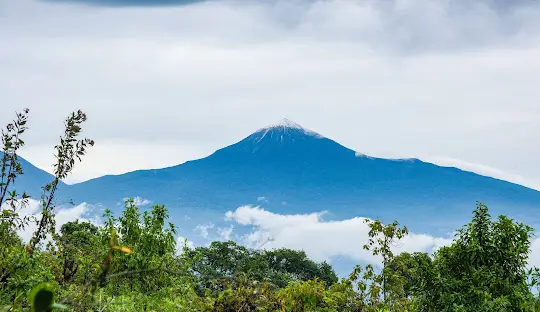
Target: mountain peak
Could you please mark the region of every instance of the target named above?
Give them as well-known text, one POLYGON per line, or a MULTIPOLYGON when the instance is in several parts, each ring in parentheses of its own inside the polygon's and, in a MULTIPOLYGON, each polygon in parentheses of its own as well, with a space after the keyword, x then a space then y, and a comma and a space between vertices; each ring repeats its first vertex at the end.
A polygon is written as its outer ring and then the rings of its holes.
POLYGON ((245 161, 248 159, 270 163, 273 162, 323 162, 355 158, 353 151, 311 130, 307 129, 288 119, 285 118, 276 124, 272 124, 258 130, 242 140, 230 146, 221 149, 215 152, 214 156, 225 160, 232 159, 239 161, 245 161))
POLYGON ((324 138, 321 135, 311 130, 307 129, 303 127, 297 123, 287 118, 282 118, 278 123, 272 124, 258 130, 255 134, 261 134, 260 139, 264 138, 268 134, 276 131, 283 134, 290 134, 294 133, 298 134, 300 133, 305 135, 312 136, 318 138, 324 138))
POLYGON ((291 120, 287 118, 282 118, 278 123, 267 126, 267 128, 277 128, 275 127, 284 128, 303 129, 305 129, 303 127, 291 120))

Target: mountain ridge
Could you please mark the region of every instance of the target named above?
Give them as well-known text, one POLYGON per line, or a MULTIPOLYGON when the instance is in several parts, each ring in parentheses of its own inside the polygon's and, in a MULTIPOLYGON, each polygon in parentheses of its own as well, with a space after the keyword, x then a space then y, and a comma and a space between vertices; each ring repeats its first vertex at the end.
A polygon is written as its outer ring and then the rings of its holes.
POLYGON ((200 161, 210 157, 214 157, 218 154, 221 154, 223 150, 230 151, 234 147, 246 140, 256 140, 258 144, 267 134, 273 130, 285 133, 290 130, 299 132, 315 138, 329 140, 346 150, 350 153, 354 152, 356 158, 365 158, 373 160, 381 160, 397 162, 420 162, 437 166, 443 168, 451 168, 459 170, 463 172, 475 174, 484 177, 517 185, 531 190, 538 191, 537 189, 518 183, 501 178, 495 177, 491 175, 461 168, 457 166, 443 166, 431 161, 426 161, 419 158, 389 158, 372 156, 355 151, 338 143, 338 142, 330 139, 310 129, 306 128, 287 118, 284 118, 277 123, 266 126, 258 129, 249 135, 236 142, 222 148, 218 149, 209 155, 199 158, 185 161, 185 162, 164 167, 144 169, 139 169, 118 174, 108 174, 80 182, 68 184, 70 185, 77 185, 103 178, 118 177, 135 173, 144 172, 152 172, 162 170, 169 170, 194 162, 200 161))
POLYGON ((256 199, 263 196, 270 200, 263 206, 278 213, 306 213, 315 211, 330 210, 330 215, 337 218, 345 218, 357 216, 378 217, 387 221, 400 220, 407 224, 421 224, 420 214, 431 220, 439 218, 458 224, 467 218, 471 207, 477 201, 484 201, 496 212, 511 213, 515 216, 524 216, 536 212, 540 206, 540 192, 518 184, 453 167, 443 167, 417 159, 395 160, 358 155, 355 151, 317 133, 287 121, 259 129, 235 143, 217 150, 206 157, 159 169, 138 170, 118 175, 109 175, 62 187, 58 200, 100 204, 116 210, 124 197, 141 197, 169 206, 173 215, 190 211, 201 216, 206 213, 215 217, 243 205, 253 204, 258 205, 256 199))

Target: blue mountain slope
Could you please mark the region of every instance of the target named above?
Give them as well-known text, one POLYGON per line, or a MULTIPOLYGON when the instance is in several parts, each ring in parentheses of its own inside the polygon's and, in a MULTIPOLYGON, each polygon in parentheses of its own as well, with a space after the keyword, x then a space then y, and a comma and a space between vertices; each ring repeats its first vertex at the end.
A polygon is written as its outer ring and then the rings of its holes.
POLYGON ((219 214, 242 205, 254 203, 262 195, 270 200, 264 207, 280 213, 297 213, 330 210, 329 218, 341 218, 357 216, 379 217, 386 221, 397 219, 409 225, 425 223, 424 218, 435 228, 439 219, 456 227, 468 219, 476 201, 482 201, 490 205, 496 213, 503 212, 519 218, 534 216, 540 205, 540 192, 525 187, 453 168, 441 167, 415 159, 393 160, 363 156, 357 157, 353 151, 331 140, 288 121, 277 125, 261 129, 237 143, 219 150, 207 157, 164 169, 136 171, 116 176, 106 176, 68 187, 64 193, 71 199, 112 206, 124 197, 139 196, 168 205, 175 212, 198 211, 219 214))
MULTIPOLYGON (((53 180, 54 176, 45 171, 38 168, 23 158, 19 156, 19 160, 23 169, 23 175, 18 176, 15 181, 9 189, 11 190, 15 190, 19 193, 25 192, 35 199, 39 199, 42 194, 42 187, 53 180)), ((63 190, 66 186, 63 182, 59 182, 59 189, 63 190)), ((0 158, 3 157, 3 153, 0 151, 0 158)))

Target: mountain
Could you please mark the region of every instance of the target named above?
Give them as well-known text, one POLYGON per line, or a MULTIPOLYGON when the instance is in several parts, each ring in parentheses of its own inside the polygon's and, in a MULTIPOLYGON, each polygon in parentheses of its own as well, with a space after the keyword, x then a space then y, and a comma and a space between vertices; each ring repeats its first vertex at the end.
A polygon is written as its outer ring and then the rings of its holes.
MULTIPOLYGON (((197 225, 212 223, 216 228, 228 228, 231 224, 224 220, 224 213, 244 205, 260 205, 266 210, 281 214, 313 213, 326 210, 325 220, 341 220, 356 217, 380 218, 384 222, 400 221, 413 232, 445 237, 469 221, 477 200, 488 204, 493 215, 503 213, 537 228, 536 220, 540 220, 540 192, 519 185, 454 168, 442 167, 416 159, 386 159, 362 156, 332 140, 285 119, 279 124, 262 128, 234 144, 218 150, 207 157, 163 169, 141 170, 119 175, 110 175, 73 185, 63 185, 58 193, 57 202, 75 201, 95 204, 92 214, 107 206, 118 216, 122 208, 122 199, 126 197, 140 197, 168 207, 172 222, 179 226, 179 234, 198 245, 207 243, 196 229, 197 225)), ((24 161, 23 166, 26 172, 19 182, 20 188, 37 190, 53 177, 24 161)), ((357 262, 353 259, 341 258, 332 259, 333 266, 342 277, 346 276, 357 262)), ((234 223, 234 237, 240 237, 251 232, 250 227, 234 223)), ((356 245, 358 237, 350 237, 350 245, 356 245)))
MULTIPOLYGON (((23 158, 19 156, 19 160, 23 169, 23 175, 18 176, 13 185, 8 189, 15 190, 19 193, 26 192, 34 199, 38 199, 42 196, 42 191, 41 187, 54 180, 54 176, 45 171, 40 169, 29 162, 23 158)), ((67 186, 62 182, 59 183, 59 189, 67 186)), ((0 158, 4 157, 3 156, 3 152, 0 152, 0 158)))
POLYGON ((397 219, 410 226, 420 226, 424 229, 456 228, 469 218, 476 201, 486 202, 495 213, 508 213, 517 218, 526 218, 536 214, 540 205, 540 192, 508 182, 449 167, 442 167, 416 159, 394 160, 362 156, 332 140, 285 119, 281 123, 260 129, 237 143, 219 150, 207 157, 167 168, 151 170, 141 170, 119 175, 110 175, 65 187, 60 196, 80 202, 100 203, 114 210, 123 198, 139 196, 169 206, 173 218, 192 213, 201 219, 222 218, 224 212, 248 204, 257 204, 257 198, 265 197, 264 207, 278 213, 301 213, 328 210, 327 218, 345 218, 357 216, 378 217, 385 221, 397 219))

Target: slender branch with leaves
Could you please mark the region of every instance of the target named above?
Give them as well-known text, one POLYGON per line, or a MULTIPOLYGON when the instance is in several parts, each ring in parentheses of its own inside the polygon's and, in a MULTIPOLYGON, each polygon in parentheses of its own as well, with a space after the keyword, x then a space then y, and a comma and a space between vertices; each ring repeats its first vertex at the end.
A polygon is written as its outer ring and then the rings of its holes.
POLYGON ((18 157, 18 151, 26 143, 22 140, 22 136, 27 129, 29 109, 24 109, 22 113, 16 113, 16 118, 3 129, 1 131, 2 149, 0 163, 0 208, 2 208, 1 218, 2 222, 8 222, 15 225, 17 229, 20 229, 30 222, 30 216, 19 217, 19 211, 28 204, 29 195, 24 192, 19 195, 16 190, 10 189, 13 185, 17 177, 23 174, 23 169, 18 157))
POLYGON ((76 160, 81 161, 81 156, 85 155, 88 146, 94 146, 94 141, 87 138, 81 139, 77 139, 81 131, 81 126, 87 119, 86 114, 79 110, 70 115, 64 122, 65 126, 64 134, 60 139, 60 143, 55 146, 56 156, 55 154, 56 162, 54 165, 54 180, 43 187, 43 194, 41 197, 41 217, 38 223, 37 229, 34 234, 30 242, 30 247, 33 248, 41 242, 45 238, 47 233, 53 233, 55 224, 54 219, 54 197, 60 182, 67 177, 72 172, 76 160))

